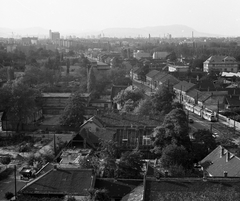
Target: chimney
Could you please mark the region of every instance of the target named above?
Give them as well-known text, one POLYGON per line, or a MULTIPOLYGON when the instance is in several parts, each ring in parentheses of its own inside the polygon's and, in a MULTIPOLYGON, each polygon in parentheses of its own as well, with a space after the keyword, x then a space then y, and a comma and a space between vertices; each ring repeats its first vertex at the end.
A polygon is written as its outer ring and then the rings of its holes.
POLYGON ((207 180, 207 174, 204 170, 203 175, 203 181, 206 182, 207 180))
POLYGON ((168 171, 167 170, 163 173, 165 173, 165 177, 168 177, 168 171))
POLYGON ((226 157, 226 161, 227 163, 230 159, 230 154, 227 150, 226 157))
POLYGON ((57 169, 57 165, 54 165, 54 171, 58 170, 57 169))
POLYGON ((224 171, 224 177, 227 177, 228 176, 228 172, 226 171, 224 171))
POLYGON ((224 154, 224 148, 222 147, 220 147, 220 158, 222 158, 224 154))

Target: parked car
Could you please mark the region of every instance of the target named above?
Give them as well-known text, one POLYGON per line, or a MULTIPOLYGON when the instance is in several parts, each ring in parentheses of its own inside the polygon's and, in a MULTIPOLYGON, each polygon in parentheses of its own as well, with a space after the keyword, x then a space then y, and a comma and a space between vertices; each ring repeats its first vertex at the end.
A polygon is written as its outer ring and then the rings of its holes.
POLYGON ((190 118, 189 119, 189 123, 194 123, 194 120, 190 118))

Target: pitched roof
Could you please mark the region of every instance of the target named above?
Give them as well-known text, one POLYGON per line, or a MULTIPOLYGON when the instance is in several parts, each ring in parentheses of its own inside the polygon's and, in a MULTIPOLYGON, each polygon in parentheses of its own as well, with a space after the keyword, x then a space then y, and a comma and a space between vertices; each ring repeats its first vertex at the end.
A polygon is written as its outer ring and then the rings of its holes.
POLYGON ((86 196, 88 195, 88 191, 86 191, 92 187, 93 178, 92 175, 92 170, 88 169, 64 169, 54 168, 45 174, 41 176, 29 183, 20 190, 21 193, 26 194, 36 194, 59 195, 64 195, 68 194, 73 195, 86 196))
POLYGON ((160 72, 156 70, 154 70, 150 71, 150 72, 146 74, 146 77, 152 78, 157 74, 160 72))
POLYGON ((142 115, 142 116, 130 114, 126 114, 110 113, 106 113, 101 115, 96 115, 96 117, 101 123, 107 127, 111 127, 126 126, 151 126, 160 125, 161 123, 161 121, 159 120, 159 116, 158 118, 152 117, 153 118, 149 118, 146 116, 142 115))
POLYGON ((162 77, 159 81, 163 84, 166 85, 170 84, 171 85, 175 85, 180 82, 178 79, 170 74, 166 74, 168 75, 162 77))
POLYGON ((154 81, 158 81, 162 79, 163 77, 169 75, 165 72, 160 72, 154 76, 153 79, 154 81))
POLYGON ((200 90, 194 89, 190 89, 187 93, 187 95, 193 98, 197 98, 201 96, 202 92, 198 91, 200 90))
POLYGON ((239 158, 235 155, 220 145, 219 146, 203 159, 200 163, 201 165, 210 175, 215 176, 223 176, 224 171, 226 171, 227 172, 229 177, 240 177, 240 158, 239 158))
POLYGON ((225 99, 226 97, 226 101, 229 106, 235 107, 239 107, 240 106, 240 102, 239 97, 236 97, 226 96, 225 99))
POLYGON ((191 89, 195 86, 195 84, 188 82, 184 81, 180 81, 180 82, 175 85, 174 84, 174 89, 182 90, 182 91, 186 92, 191 89))
POLYGON ((96 178, 95 187, 93 188, 101 189, 105 189, 107 190, 110 197, 113 198, 121 198, 128 194, 135 188, 143 183, 143 181, 141 180, 137 180, 119 179, 117 180, 113 178, 109 178, 105 179, 101 178, 102 179, 98 178, 97 180, 96 178))
POLYGON ((144 187, 145 186, 141 185, 139 186, 138 186, 132 190, 129 194, 125 195, 121 200, 122 201, 143 201, 143 197, 144 187))
POLYGON ((210 57, 204 62, 236 62, 236 59, 234 57, 228 56, 216 55, 214 55, 210 57))
MULTIPOLYGON (((145 192, 145 201, 158 201, 173 200, 177 200, 182 196, 185 196, 185 198, 190 198, 191 195, 199 196, 198 192, 199 193, 204 192, 213 189, 214 191, 216 187, 221 187, 221 191, 235 190, 240 193, 240 179, 238 178, 232 179, 234 178, 218 178, 214 179, 212 178, 208 178, 207 181, 203 181, 203 179, 199 178, 163 178, 158 180, 154 179, 150 179, 148 177, 146 181, 145 192)), ((185 199, 182 197, 182 201, 183 200, 185 199)))
POLYGON ((209 92, 202 92, 199 97, 198 100, 198 101, 203 102, 205 101, 213 95, 209 92))

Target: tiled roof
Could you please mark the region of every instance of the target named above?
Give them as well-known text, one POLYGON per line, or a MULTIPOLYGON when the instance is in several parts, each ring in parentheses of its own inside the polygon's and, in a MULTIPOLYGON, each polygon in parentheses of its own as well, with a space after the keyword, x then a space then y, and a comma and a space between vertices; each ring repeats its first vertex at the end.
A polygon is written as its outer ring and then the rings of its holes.
POLYGON ((108 113, 104 113, 106 114, 98 115, 96 117, 101 123, 107 127, 124 126, 147 126, 152 125, 156 126, 161 124, 161 122, 159 119, 155 118, 149 118, 143 115, 142 116, 130 114, 126 114, 108 113))
POLYGON ((190 89, 187 93, 187 95, 193 98, 197 98, 201 96, 202 92, 198 91, 200 90, 194 89, 190 89))
POLYGON ((195 86, 195 84, 188 82, 184 81, 180 81, 180 82, 175 85, 174 84, 174 89, 182 90, 182 91, 186 92, 191 89, 195 86))
POLYGON ((202 102, 206 101, 209 97, 211 97, 212 94, 209 92, 202 92, 199 97, 198 100, 198 101, 202 102))
POLYGON ((160 72, 154 76, 153 79, 154 81, 158 81, 162 79, 163 77, 169 75, 165 72, 160 72))
POLYGON ((113 198, 121 198, 128 194, 135 188, 143 183, 143 181, 141 180, 126 180, 128 179, 116 180, 111 178, 105 179, 101 178, 97 178, 95 184, 95 188, 100 189, 106 189, 108 192, 110 197, 113 198))
POLYGON ((197 85, 196 88, 197 88, 201 91, 215 91, 216 89, 216 88, 212 80, 208 78, 204 78, 204 79, 199 80, 197 85))
POLYGON ((234 57, 226 56, 216 55, 214 55, 212 56, 205 61, 206 62, 236 62, 236 59, 234 57))
POLYGON ((146 73, 146 77, 152 78, 157 74, 160 72, 156 70, 154 70, 150 71, 147 75, 146 73))
MULTIPOLYGON (((145 201, 156 201, 175 200, 179 200, 180 196, 184 196, 185 194, 185 198, 189 198, 190 193, 199 193, 212 189, 214 189, 214 187, 220 187, 221 185, 221 191, 235 190, 240 193, 240 179, 238 178, 234 179, 226 178, 220 178, 216 179, 208 178, 207 181, 203 181, 203 179, 199 178, 163 178, 158 180, 154 179, 148 179, 148 177, 146 181, 145 196, 145 201)), ((184 198, 180 199, 184 201, 184 198)))
POLYGON ((208 173, 213 176, 223 176, 224 171, 226 171, 227 172, 229 177, 240 177, 240 158, 239 158, 220 145, 208 155, 200 162, 201 164, 208 173), (227 160, 227 157, 229 157, 229 160, 227 160), (221 156, 222 154, 222 158, 221 156))
POLYGON ((160 79, 160 82, 165 85, 171 84, 169 85, 175 85, 180 82, 177 78, 169 74, 165 76, 160 79))
POLYGON ((132 190, 129 194, 125 195, 121 200, 122 201, 143 201, 143 197, 144 187, 145 186, 141 185, 139 186, 138 186, 132 190))
POLYGON ((223 90, 228 92, 228 95, 240 95, 240 88, 226 88, 223 90))
POLYGON ((64 195, 68 194, 71 195, 85 196, 89 195, 87 190, 91 188, 93 178, 92 177, 92 170, 76 169, 64 169, 54 168, 45 174, 36 179, 29 183, 20 190, 21 193, 26 194, 31 194, 64 195))

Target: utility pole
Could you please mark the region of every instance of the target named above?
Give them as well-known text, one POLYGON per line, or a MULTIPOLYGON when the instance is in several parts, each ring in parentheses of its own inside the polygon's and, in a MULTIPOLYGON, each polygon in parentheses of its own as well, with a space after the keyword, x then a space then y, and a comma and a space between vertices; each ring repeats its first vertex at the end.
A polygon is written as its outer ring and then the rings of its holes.
POLYGON ((16 165, 14 165, 14 171, 15 185, 15 200, 17 200, 17 188, 16 175, 16 165))
POLYGON ((212 124, 210 124, 210 131, 212 134, 212 124))

